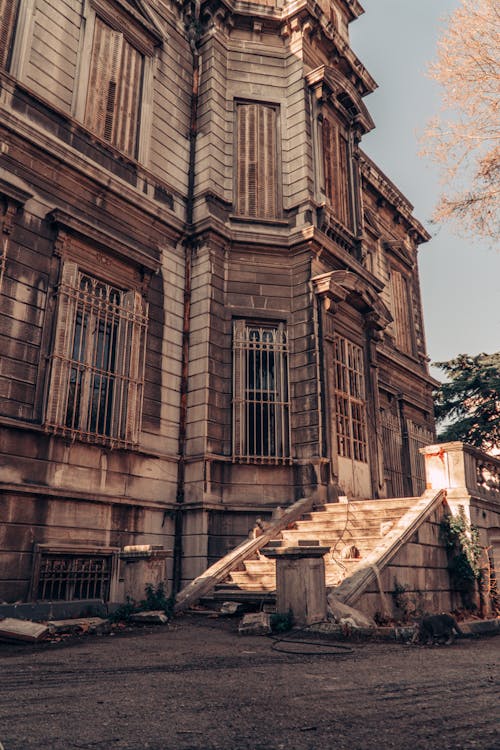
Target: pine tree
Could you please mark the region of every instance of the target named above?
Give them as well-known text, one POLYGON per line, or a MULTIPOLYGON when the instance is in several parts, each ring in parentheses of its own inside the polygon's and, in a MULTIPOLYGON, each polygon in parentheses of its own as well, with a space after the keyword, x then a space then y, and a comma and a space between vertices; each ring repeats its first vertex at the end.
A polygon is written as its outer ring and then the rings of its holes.
POLYGON ((441 441, 461 441, 488 451, 500 448, 500 352, 492 354, 481 353, 476 356, 461 354, 454 359, 434 364, 443 370, 448 378, 435 393, 435 412, 437 423, 441 428, 437 434, 441 441))

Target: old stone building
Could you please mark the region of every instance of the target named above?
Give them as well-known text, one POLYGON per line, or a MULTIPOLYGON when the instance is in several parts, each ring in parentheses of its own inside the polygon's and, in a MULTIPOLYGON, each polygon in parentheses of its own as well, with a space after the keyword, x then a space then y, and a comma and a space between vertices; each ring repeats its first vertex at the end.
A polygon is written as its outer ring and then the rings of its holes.
POLYGON ((380 498, 418 495, 424 490, 423 461, 417 449, 433 441, 432 385, 427 366, 417 266, 418 245, 429 239, 407 200, 361 149, 362 136, 375 126, 363 100, 377 85, 349 45, 349 26, 363 11, 357 0, 243 3, 238 0, 0 0, 0 600, 123 598, 136 551, 123 551, 130 545, 151 545, 174 551, 167 573, 177 589, 246 536, 257 518, 301 498, 380 498))

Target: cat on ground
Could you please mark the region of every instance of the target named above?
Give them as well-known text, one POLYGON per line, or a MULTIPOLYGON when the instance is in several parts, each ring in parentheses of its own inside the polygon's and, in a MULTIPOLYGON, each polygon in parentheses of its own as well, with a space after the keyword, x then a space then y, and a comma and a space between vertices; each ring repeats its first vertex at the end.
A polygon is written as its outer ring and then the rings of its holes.
POLYGON ((463 632, 460 628, 454 617, 449 614, 444 613, 436 615, 431 615, 424 617, 419 621, 416 636, 416 640, 427 645, 432 645, 435 643, 443 643, 447 645, 453 644, 455 633, 463 636, 463 632))

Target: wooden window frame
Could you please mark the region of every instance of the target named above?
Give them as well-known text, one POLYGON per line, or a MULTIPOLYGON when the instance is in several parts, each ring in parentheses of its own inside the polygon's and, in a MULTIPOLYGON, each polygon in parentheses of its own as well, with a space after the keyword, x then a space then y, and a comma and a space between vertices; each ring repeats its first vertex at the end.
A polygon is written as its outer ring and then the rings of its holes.
POLYGON ((233 461, 277 464, 289 462, 291 449, 288 362, 289 354, 286 327, 284 323, 238 319, 233 322, 233 461))
POLYGON ((354 180, 352 162, 352 150, 349 133, 332 113, 328 112, 323 114, 320 125, 320 133, 322 176, 322 190, 327 202, 331 209, 336 220, 352 233, 355 227, 355 207, 353 192, 354 180))
MULTIPOLYGON (((77 68, 77 78, 81 83, 75 87, 72 107, 75 118, 82 122, 94 135, 108 145, 122 152, 129 158, 147 163, 149 151, 149 139, 152 123, 152 96, 146 95, 152 92, 156 61, 155 49, 161 41, 159 35, 154 31, 144 32, 139 21, 135 24, 122 13, 113 12, 110 6, 109 0, 84 0, 84 30, 81 34, 77 68), (116 137, 116 132, 122 128, 123 121, 115 111, 114 123, 110 124, 109 101, 105 104, 104 124, 99 133, 89 122, 90 87, 93 73, 95 35, 100 23, 104 25, 115 38, 122 55, 123 50, 132 50, 141 57, 140 90, 137 97, 136 134, 133 148, 124 148, 123 141, 116 137)), ((120 75, 115 81, 111 75, 107 93, 111 93, 112 82, 115 95, 114 105, 118 106, 123 88, 120 84, 120 75)))
POLYGON ((335 333, 333 339, 334 413, 336 427, 337 451, 339 456, 367 464, 369 459, 368 448, 367 421, 367 413, 364 353, 363 348, 349 339, 335 333))
POLYGON ((410 281, 406 274, 395 268, 390 268, 390 275, 391 312, 394 320, 393 324, 394 340, 396 347, 401 351, 411 356, 415 355, 416 347, 414 325, 412 310, 413 308, 410 281))
POLYGON ((253 221, 270 221, 282 219, 281 156, 280 106, 274 103, 261 101, 235 100, 234 115, 234 179, 233 183, 234 201, 234 215, 241 219, 247 219, 253 221), (251 128, 250 118, 254 109, 257 122, 256 127, 259 131, 259 121, 262 122, 262 128, 268 127, 268 133, 274 137, 274 143, 263 142, 263 136, 256 139, 252 158, 252 148, 250 144, 244 145, 249 159, 244 159, 242 152, 242 133, 245 127, 242 118, 244 109, 248 114, 247 129, 251 128), (269 173, 273 173, 273 181, 267 179, 269 173), (271 162, 269 165, 269 150, 272 150, 271 162), (267 153, 265 159, 260 158, 263 151, 267 153))

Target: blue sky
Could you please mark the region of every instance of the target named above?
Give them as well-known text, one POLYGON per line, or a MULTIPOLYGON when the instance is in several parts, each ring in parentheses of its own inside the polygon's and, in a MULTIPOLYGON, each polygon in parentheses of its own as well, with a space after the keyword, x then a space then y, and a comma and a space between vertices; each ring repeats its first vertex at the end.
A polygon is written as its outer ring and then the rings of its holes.
MULTIPOLYGON (((428 223, 441 188, 439 172, 431 162, 418 156, 419 149, 418 136, 424 130, 427 120, 440 110, 440 89, 426 74, 427 65, 435 57, 437 40, 444 27, 443 18, 459 5, 459 0, 361 0, 366 13, 351 25, 351 44, 359 57, 378 83, 379 89, 364 99, 376 124, 376 130, 363 138, 362 147, 415 206, 414 214, 434 237, 420 248, 419 262, 428 352, 433 362, 447 360, 461 353, 476 354, 482 351, 490 353, 500 350, 500 250, 479 241, 461 238, 450 225, 437 226, 428 223)), ((442 371, 433 369, 433 375, 443 378, 442 371)))

